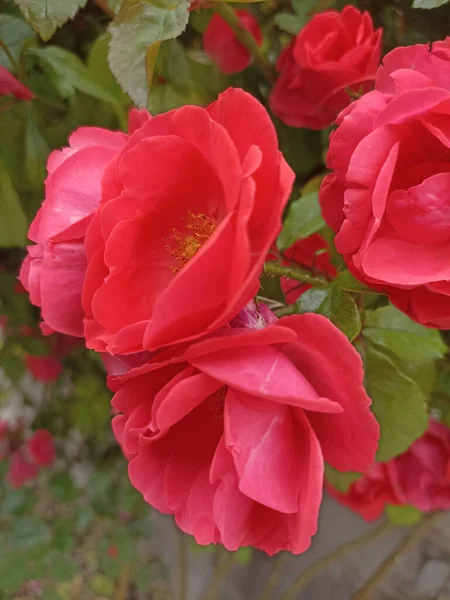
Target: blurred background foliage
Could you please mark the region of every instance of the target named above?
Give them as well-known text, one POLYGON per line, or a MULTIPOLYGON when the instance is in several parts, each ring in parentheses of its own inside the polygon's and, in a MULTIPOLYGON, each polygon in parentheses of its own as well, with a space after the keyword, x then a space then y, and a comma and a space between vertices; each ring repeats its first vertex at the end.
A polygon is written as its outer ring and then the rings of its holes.
MULTIPOLYGON (((64 0, 74 16, 58 28, 37 22, 45 42, 36 33, 21 13, 44 4, 39 0, 0 0, 0 63, 33 91, 34 99, 26 103, 8 95, 0 97, 0 313, 3 319, 0 346, 0 417, 18 419, 26 429, 48 428, 55 438, 57 459, 53 468, 41 470, 37 479, 17 490, 6 483, 7 461, 0 461, 0 599, 42 597, 48 600, 106 598, 161 599, 174 597, 169 574, 154 548, 148 507, 130 485, 122 457, 110 430, 110 395, 105 386, 103 366, 98 356, 79 346, 58 354, 56 341, 40 334, 38 313, 16 282, 24 252, 28 228, 43 198, 48 153, 67 144, 70 133, 82 124, 126 130, 128 110, 133 104, 112 73, 108 61, 110 35, 108 27, 121 1, 64 0), (53 355, 64 364, 56 381, 42 382, 28 370, 26 357, 53 355)), ((387 303, 383 296, 369 293, 342 268, 342 260, 333 252, 331 232, 326 228, 318 209, 317 190, 325 171, 324 161, 329 133, 289 128, 274 118, 282 151, 298 176, 287 217, 277 244, 280 253, 297 240, 319 232, 328 240, 340 277, 318 289, 307 291, 297 303, 296 311, 324 313, 354 341, 365 362, 367 388, 374 401, 374 412, 384 428, 378 458, 383 461, 403 451, 425 429, 430 406, 450 427, 450 365, 445 356, 449 337, 415 324, 387 303)), ((148 107, 153 115, 187 104, 206 105, 228 86, 244 87, 267 106, 268 84, 254 65, 235 75, 224 77, 202 49, 202 34, 213 12, 207 7, 191 12, 187 29, 176 39, 163 42, 156 61, 148 107)), ((371 12, 376 25, 384 28, 384 52, 398 46, 443 39, 449 32, 450 5, 434 0, 407 0, 362 0, 350 2, 371 12)), ((342 0, 271 0, 243 6, 255 14, 264 32, 264 49, 271 62, 314 13, 348 4, 342 0)), ((276 302, 284 299, 275 279, 264 279, 262 292, 276 302)), ((330 469, 327 474, 335 486, 343 489, 351 480, 330 469)), ((244 564, 251 559, 251 552, 244 548, 237 557, 244 564)))

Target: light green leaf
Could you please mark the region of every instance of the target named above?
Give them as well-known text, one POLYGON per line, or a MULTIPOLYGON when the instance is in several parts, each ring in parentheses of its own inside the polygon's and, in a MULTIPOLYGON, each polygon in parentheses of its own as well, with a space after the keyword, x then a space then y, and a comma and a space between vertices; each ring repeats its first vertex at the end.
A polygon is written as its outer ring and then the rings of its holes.
POLYGON ((37 59, 42 68, 46 71, 47 75, 62 98, 69 98, 75 94, 76 90, 93 97, 106 102, 117 102, 117 98, 112 94, 93 78, 86 66, 75 54, 59 47, 53 46, 46 46, 48 47, 31 49, 28 53, 37 59))
POLYGON ((300 297, 296 304, 299 313, 307 313, 311 312, 315 313, 319 311, 320 307, 327 297, 329 290, 323 289, 319 289, 311 288, 303 293, 300 297))
POLYGON ((39 519, 34 517, 18 517, 13 520, 9 531, 8 532, 8 539, 11 546, 20 551, 25 551, 48 544, 51 539, 51 531, 49 527, 39 519))
POLYGON ((295 35, 299 32, 302 27, 304 22, 303 19, 293 14, 289 13, 280 12, 274 16, 274 21, 279 28, 284 31, 291 34, 295 35))
POLYGON ((306 238, 320 230, 325 226, 321 213, 317 191, 301 197, 291 204, 286 220, 284 221, 283 228, 277 240, 277 247, 282 251, 287 249, 298 240, 306 238))
POLYGON ((375 344, 392 352, 402 360, 408 362, 418 362, 442 358, 447 349, 438 331, 423 326, 413 321, 393 306, 389 305, 375 311, 367 318, 364 332, 364 336, 375 344))
POLYGON ((412 7, 416 9, 430 9, 437 8, 446 4, 450 1, 448 0, 414 0, 412 7))
POLYGON ((23 15, 44 41, 49 40, 58 27, 64 24, 65 22, 74 17, 78 10, 86 4, 86 0, 15 0, 23 15))
MULTIPOLYGON (((0 40, 5 44, 15 61, 18 62, 25 42, 27 39, 35 37, 34 33, 27 23, 23 19, 7 14, 0 14, 0 40)), ((14 71, 13 66, 4 50, 0 46, 0 65, 5 66, 9 71, 14 71)))
POLYGON ((353 483, 359 479, 363 474, 352 472, 347 472, 343 473, 335 469, 328 464, 325 464, 325 476, 330 485, 339 491, 344 493, 347 492, 351 485, 353 483))
POLYGON ((365 368, 367 392, 372 399, 372 410, 380 426, 380 437, 377 460, 383 462, 402 453, 418 438, 423 434, 427 427, 428 421, 428 416, 425 396, 417 384, 400 370, 390 357, 368 344, 365 350, 365 368))
POLYGON ((1 161, 0 164, 0 247, 26 246, 26 237, 28 225, 25 214, 21 206, 19 197, 12 183, 8 172, 1 161))
POLYGON ((333 282, 336 286, 341 288, 347 291, 359 293, 380 293, 375 291, 357 280, 351 273, 349 270, 344 270, 337 275, 333 282))
POLYGON ((124 0, 117 17, 110 27, 111 39, 109 54, 109 63, 113 73, 122 87, 138 106, 147 106, 149 91, 149 75, 148 71, 153 69, 156 56, 150 56, 151 60, 147 60, 156 44, 162 41, 174 38, 183 33, 188 21, 190 0, 124 0))
POLYGON ((407 527, 412 526, 418 523, 422 519, 422 514, 420 510, 411 505, 400 505, 402 506, 388 504, 386 507, 386 515, 388 518, 394 525, 407 527))
POLYGON ((87 70, 91 80, 93 80, 105 90, 112 97, 122 104, 130 103, 130 99, 125 95, 111 72, 108 62, 108 54, 110 41, 111 37, 108 33, 104 33, 96 38, 90 50, 87 61, 87 70))

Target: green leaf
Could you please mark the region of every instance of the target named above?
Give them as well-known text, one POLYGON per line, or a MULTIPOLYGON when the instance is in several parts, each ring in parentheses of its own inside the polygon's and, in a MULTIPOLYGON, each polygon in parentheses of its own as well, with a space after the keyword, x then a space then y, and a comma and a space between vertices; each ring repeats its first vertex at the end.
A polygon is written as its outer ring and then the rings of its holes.
POLYGON ((351 273, 349 270, 341 271, 333 281, 334 285, 338 286, 344 290, 357 293, 380 293, 376 291, 358 281, 351 273))
MULTIPOLYGON (((7 14, 0 14, 0 39, 7 48, 16 62, 18 63, 25 41, 36 36, 27 23, 23 19, 7 14)), ((0 64, 9 70, 14 72, 13 66, 4 50, 0 46, 0 64)))
POLYGON ((416 9, 430 9, 437 8, 446 4, 450 1, 448 0, 414 0, 412 7, 416 9))
POLYGON ((10 247, 17 246, 22 247, 26 245, 26 237, 28 226, 27 219, 20 203, 19 197, 12 183, 8 172, 2 162, 0 162, 0 196, 1 200, 0 205, 0 247, 10 247))
POLYGON ((29 182, 33 186, 41 186, 46 176, 46 164, 48 156, 50 150, 38 124, 37 114, 30 104, 25 134, 25 154, 24 158, 25 162, 26 176, 29 182))
POLYGON ((442 358, 447 349, 438 331, 423 326, 413 321, 393 306, 389 305, 374 311, 367 319, 363 335, 372 342, 392 352, 403 361, 410 362, 418 362, 442 358))
POLYGON ((8 536, 11 546, 20 551, 25 551, 48 544, 51 538, 51 532, 48 526, 39 519, 34 517, 22 517, 14 519, 8 532, 8 536))
POLYGON ((402 506, 388 504, 386 507, 386 515, 391 522, 395 525, 400 526, 404 526, 408 527, 416 524, 422 519, 422 514, 420 510, 411 505, 400 505, 402 506))
POLYGON ((247 565, 251 562, 252 558, 253 552, 252 548, 247 546, 248 547, 242 547, 238 549, 235 553, 235 557, 238 563, 242 565, 247 565))
POLYGON ((190 0, 123 0, 118 16, 110 26, 111 39, 109 55, 109 63, 112 71, 122 87, 138 106, 147 106, 149 91, 149 71, 153 70, 156 59, 154 47, 162 41, 174 38, 183 33, 188 21, 190 0))
POLYGON ((78 10, 86 4, 86 0, 15 0, 24 16, 44 41, 48 41, 58 27, 64 24, 65 22, 74 17, 78 10))
POLYGON ((291 34, 295 35, 299 32, 302 27, 304 23, 303 19, 293 14, 281 12, 274 16, 274 21, 279 28, 284 31, 291 34))
POLYGON ((51 82, 62 98, 71 98, 77 90, 85 94, 106 102, 117 102, 117 98, 95 80, 84 63, 75 54, 57 46, 48 46, 43 48, 37 48, 29 50, 29 54, 37 59, 38 62, 45 71, 51 82))
POLYGON ((351 485, 353 483, 359 479, 363 474, 352 472, 345 472, 345 473, 338 471, 332 467, 328 464, 325 464, 325 475, 326 479, 331 485, 333 487, 339 491, 344 493, 347 492, 351 485))
POLYGON ((359 311, 353 299, 349 293, 333 286, 316 312, 329 317, 332 322, 352 341, 361 332, 361 321, 359 311))
POLYGON ((289 211, 287 217, 284 222, 282 230, 277 241, 277 247, 282 251, 287 249, 298 240, 306 238, 320 230, 325 226, 321 213, 317 191, 301 197, 290 205, 289 211))
POLYGON ((132 101, 124 94, 111 71, 108 62, 108 54, 111 37, 108 33, 104 33, 96 38, 90 50, 87 61, 87 70, 91 80, 95 81, 112 97, 116 98, 117 102, 124 104, 128 104, 132 101))
POLYGON ((306 313, 310 312, 317 313, 329 293, 329 290, 325 290, 312 288, 303 293, 300 297, 296 303, 297 311, 295 312, 302 313, 306 313))
POLYGON ((423 434, 427 427, 428 421, 428 416, 425 396, 415 381, 401 372, 391 358, 371 345, 367 345, 365 351, 365 368, 367 392, 372 399, 372 410, 380 426, 380 437, 377 460, 383 462, 402 453, 418 438, 423 434))

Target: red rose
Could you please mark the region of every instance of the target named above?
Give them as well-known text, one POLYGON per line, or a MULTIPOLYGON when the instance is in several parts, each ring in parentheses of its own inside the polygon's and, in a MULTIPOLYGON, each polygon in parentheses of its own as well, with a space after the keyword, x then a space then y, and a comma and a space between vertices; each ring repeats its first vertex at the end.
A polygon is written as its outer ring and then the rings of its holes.
POLYGON ((325 220, 337 233, 335 240, 337 250, 342 253, 352 273, 364 283, 388 294, 392 303, 415 320, 427 326, 446 329, 450 328, 450 186, 450 82, 448 76, 450 65, 450 37, 443 42, 395 49, 385 57, 377 75, 376 89, 355 102, 342 112, 338 119, 339 128, 331 135, 327 163, 334 172, 326 177, 320 191, 320 200, 325 220))
POLYGON ((327 483, 326 489, 333 497, 353 511, 361 515, 365 520, 370 521, 377 519, 384 511, 386 504, 398 505, 405 504, 405 500, 398 486, 396 469, 392 461, 388 463, 374 463, 368 472, 350 486, 347 492, 342 492, 334 488, 327 483))
POLYGON ((429 427, 423 436, 415 442, 405 453, 394 459, 395 468, 397 472, 398 483, 407 503, 412 505, 424 512, 436 510, 450 510, 450 428, 430 418, 429 427))
POLYGON ((51 382, 57 380, 62 371, 62 365, 61 361, 54 357, 50 356, 42 356, 28 355, 25 359, 26 366, 27 368, 35 379, 45 382, 51 382))
POLYGON ((7 480, 13 488, 20 488, 26 483, 35 479, 38 475, 39 471, 38 467, 19 451, 17 451, 12 454, 7 475, 7 480))
POLYGON ((376 451, 379 428, 369 409, 370 401, 362 386, 363 374, 360 358, 345 336, 324 317, 312 314, 298 315, 276 320, 265 306, 258 311, 250 305, 233 320, 233 327, 224 328, 199 341, 161 351, 142 366, 132 369, 125 375, 110 378, 109 383, 115 394, 112 404, 120 414, 113 419, 113 429, 129 463, 129 478, 147 501, 162 512, 173 514, 180 528, 193 535, 199 544, 222 543, 229 551, 250 544, 269 553, 287 550, 297 554, 306 550, 317 527, 317 518, 322 492, 324 459, 340 470, 365 470, 372 462, 376 451))
POLYGON ((371 88, 381 57, 381 29, 374 31, 369 12, 362 13, 351 6, 346 6, 342 12, 330 11, 318 14, 312 18, 280 56, 277 65, 280 75, 272 91, 270 98, 271 109, 286 124, 293 127, 305 127, 313 129, 322 129, 332 124, 339 112, 351 102, 347 88, 356 93, 362 88, 365 92, 371 88))
POLYGON ((116 353, 134 352, 144 348, 151 349, 196 337, 225 324, 259 289, 259 277, 266 254, 280 228, 282 212, 290 192, 294 176, 279 152, 275 130, 265 109, 250 95, 240 90, 230 89, 208 108, 187 106, 153 118, 134 120, 140 127, 130 136, 94 128, 79 129, 71 138, 71 147, 50 156, 46 199, 30 230, 30 237, 38 243, 30 248, 20 276, 34 303, 42 306, 42 317, 51 328, 78 336, 85 335, 89 348, 116 353))
POLYGON ((375 519, 382 513, 386 504, 409 504, 424 512, 450 509, 450 428, 430 418, 428 429, 422 437, 415 441, 407 451, 384 464, 374 464, 368 472, 350 486, 349 490, 345 493, 337 491, 328 484, 327 488, 331 495, 354 511, 359 513, 367 520, 375 519))
POLYGON ((47 430, 42 429, 34 432, 34 433, 27 443, 28 450, 35 464, 39 466, 45 466, 49 467, 53 465, 55 458, 55 449, 52 434, 47 430))
POLYGON ((32 92, 12 75, 6 68, 0 65, 0 96, 8 95, 12 95, 17 98, 24 100, 29 100, 34 97, 32 92))
MULTIPOLYGON (((251 63, 251 54, 243 44, 237 39, 236 35, 232 29, 220 15, 214 13, 204 33, 203 39, 204 49, 206 53, 218 66, 221 72, 228 74, 237 73, 247 68, 251 63)), ((263 36, 257 20, 249 11, 243 9, 234 11, 239 19, 242 28, 250 32, 259 46, 263 41, 263 36)))

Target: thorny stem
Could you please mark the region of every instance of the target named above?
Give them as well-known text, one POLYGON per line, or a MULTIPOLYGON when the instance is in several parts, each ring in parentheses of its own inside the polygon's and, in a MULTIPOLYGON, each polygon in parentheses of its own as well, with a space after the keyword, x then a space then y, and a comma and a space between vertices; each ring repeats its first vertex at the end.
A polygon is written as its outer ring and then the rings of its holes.
POLYGON ((301 574, 291 585, 281 597, 281 600, 294 600, 300 591, 305 588, 307 584, 319 574, 330 566, 346 557, 350 553, 367 545, 373 541, 381 537, 394 530, 395 526, 389 522, 384 522, 378 527, 359 537, 340 546, 329 554, 315 562, 306 569, 301 574))
POLYGON ((226 22, 234 32, 238 40, 245 46, 252 56, 255 63, 267 79, 269 83, 273 84, 276 77, 273 67, 261 51, 252 34, 243 27, 239 19, 232 8, 231 8, 224 2, 214 2, 214 9, 226 22))
POLYGON ((381 582, 389 572, 401 562, 409 551, 424 537, 431 527, 441 515, 441 512, 435 512, 422 518, 418 525, 401 541, 381 564, 363 586, 353 597, 352 600, 368 600, 381 582))
POLYGON ((324 278, 320 277, 314 276, 304 271, 294 267, 284 266, 278 263, 272 263, 270 262, 265 264, 264 269, 265 274, 274 276, 285 277, 317 287, 325 287, 328 283, 324 278))

